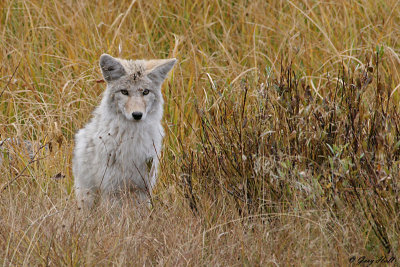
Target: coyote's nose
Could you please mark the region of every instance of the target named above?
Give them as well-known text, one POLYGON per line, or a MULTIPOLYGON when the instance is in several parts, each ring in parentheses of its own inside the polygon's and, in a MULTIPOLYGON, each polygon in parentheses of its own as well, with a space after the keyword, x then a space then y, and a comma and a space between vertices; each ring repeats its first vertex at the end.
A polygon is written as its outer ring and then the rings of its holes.
POLYGON ((132 115, 135 120, 140 120, 141 119, 143 114, 140 112, 133 112, 132 115))

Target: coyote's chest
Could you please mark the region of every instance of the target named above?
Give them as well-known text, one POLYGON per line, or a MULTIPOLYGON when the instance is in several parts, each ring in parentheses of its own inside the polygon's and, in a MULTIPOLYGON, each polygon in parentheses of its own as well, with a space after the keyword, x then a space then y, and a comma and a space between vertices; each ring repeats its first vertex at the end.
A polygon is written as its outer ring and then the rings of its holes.
POLYGON ((152 129, 141 127, 136 127, 134 130, 130 129, 123 129, 119 128, 110 128, 106 134, 99 135, 99 146, 103 155, 102 159, 106 159, 106 169, 104 175, 104 181, 103 185, 105 189, 112 190, 131 183, 137 186, 144 188, 149 181, 149 172, 151 168, 149 165, 157 155, 157 150, 160 149, 158 143, 152 135, 152 129))
POLYGON ((109 160, 108 165, 112 166, 112 165, 117 163, 120 165, 127 167, 132 167, 141 165, 145 160, 146 158, 151 157, 155 154, 155 149, 153 145, 153 141, 149 133, 147 133, 144 131, 139 131, 135 132, 108 136, 108 144, 110 149, 105 149, 108 154, 109 160))

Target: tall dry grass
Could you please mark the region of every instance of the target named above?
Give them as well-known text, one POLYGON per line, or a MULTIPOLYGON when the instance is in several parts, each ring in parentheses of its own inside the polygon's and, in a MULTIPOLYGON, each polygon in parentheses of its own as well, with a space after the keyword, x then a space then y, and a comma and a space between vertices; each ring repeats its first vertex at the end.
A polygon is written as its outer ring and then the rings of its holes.
POLYGON ((4 265, 155 265, 340 266, 364 260, 394 259, 388 265, 398 264, 400 260, 399 189, 400 126, 399 109, 399 5, 397 1, 216 1, 156 1, 8 0, 0 2, 0 99, 0 139, 17 138, 33 141, 39 149, 32 159, 27 157, 19 144, 12 145, 12 155, 2 152, 4 160, 0 170, 0 262, 4 265), (105 52, 125 58, 179 58, 179 63, 169 80, 164 84, 166 136, 160 170, 160 175, 151 210, 133 209, 128 202, 117 208, 102 206, 88 213, 78 211, 74 200, 71 161, 74 133, 87 122, 105 87, 98 66, 98 57, 105 52))

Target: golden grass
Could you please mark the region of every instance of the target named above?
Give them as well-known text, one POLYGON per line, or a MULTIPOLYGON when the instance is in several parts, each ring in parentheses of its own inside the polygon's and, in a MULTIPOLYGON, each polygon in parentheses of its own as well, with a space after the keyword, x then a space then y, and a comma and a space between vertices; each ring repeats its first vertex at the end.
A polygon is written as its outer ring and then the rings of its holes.
POLYGON ((400 6, 396 0, 324 1, 161 1, 157 1, 8 0, 0 2, 0 129, 1 139, 16 137, 51 146, 47 151, 40 151, 32 160, 17 151, 12 160, 6 158, 0 168, 0 261, 4 266, 13 265, 164 265, 327 266, 348 265, 350 257, 376 259, 382 256, 400 261, 399 187, 400 121, 398 104, 400 80, 399 64, 400 6), (98 59, 103 52, 123 58, 159 58, 178 57, 179 63, 164 86, 166 135, 157 188, 151 211, 134 210, 127 204, 117 208, 103 206, 87 214, 77 210, 74 199, 71 166, 74 133, 87 122, 105 87, 98 66, 98 59))

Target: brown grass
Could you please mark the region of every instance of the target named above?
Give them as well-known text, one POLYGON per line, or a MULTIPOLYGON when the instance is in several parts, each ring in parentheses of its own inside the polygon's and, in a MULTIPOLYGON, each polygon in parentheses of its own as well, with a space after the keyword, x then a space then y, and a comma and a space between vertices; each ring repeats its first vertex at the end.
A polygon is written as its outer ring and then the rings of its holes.
POLYGON ((399 188, 400 162, 399 71, 400 9, 397 1, 216 1, 151 1, 8 0, 0 2, 0 138, 22 138, 46 146, 31 159, 16 145, 11 159, 7 154, 0 169, 0 262, 4 265, 65 265, 72 266, 117 265, 288 266, 348 266, 350 258, 376 260, 382 256, 396 259, 387 265, 399 264, 400 259, 399 188), (78 211, 74 200, 71 161, 74 133, 87 122, 105 87, 98 66, 99 56, 105 52, 125 58, 179 58, 179 63, 169 80, 164 84, 166 136, 158 183, 151 211, 133 209, 128 203, 116 208, 102 206, 88 213, 78 211))

